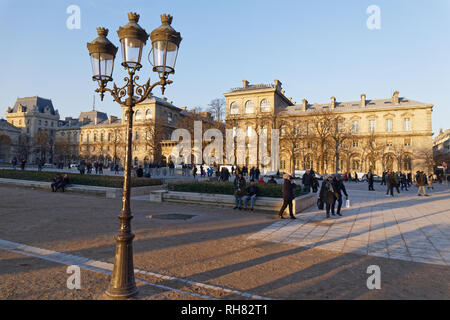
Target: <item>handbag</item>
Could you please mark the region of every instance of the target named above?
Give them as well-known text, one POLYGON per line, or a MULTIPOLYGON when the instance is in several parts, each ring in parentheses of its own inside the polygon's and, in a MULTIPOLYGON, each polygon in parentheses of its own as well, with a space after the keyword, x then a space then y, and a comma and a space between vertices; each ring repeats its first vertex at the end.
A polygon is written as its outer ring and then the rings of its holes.
POLYGON ((322 200, 322 199, 319 198, 317 201, 317 206, 319 210, 323 210, 324 208, 324 204, 322 200))
POLYGON ((348 198, 346 201, 346 208, 350 208, 350 201, 348 198))

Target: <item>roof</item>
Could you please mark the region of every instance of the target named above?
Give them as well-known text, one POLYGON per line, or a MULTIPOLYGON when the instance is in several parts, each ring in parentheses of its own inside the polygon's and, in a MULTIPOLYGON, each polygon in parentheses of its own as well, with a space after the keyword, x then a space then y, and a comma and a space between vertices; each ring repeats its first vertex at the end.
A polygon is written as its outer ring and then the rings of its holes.
POLYGON ((7 131, 13 131, 19 133, 21 132, 21 129, 18 128, 11 124, 6 120, 4 119, 0 119, 0 130, 7 131))
POLYGON ((413 107, 428 106, 431 104, 424 103, 409 99, 405 97, 401 97, 399 100, 399 104, 395 105, 392 100, 392 98, 386 99, 366 100, 366 104, 365 108, 361 108, 361 101, 335 102, 335 109, 330 109, 330 103, 324 104, 320 104, 316 103, 312 104, 307 104, 306 111, 303 111, 303 105, 296 105, 287 107, 278 114, 283 115, 291 115, 303 113, 307 113, 319 110, 320 111, 332 110, 337 111, 365 110, 376 109, 384 109, 382 108, 391 109, 393 106, 398 107, 413 107))
POLYGON ((85 112, 81 112, 79 118, 78 118, 81 122, 86 118, 93 122, 97 119, 97 123, 108 119, 108 117, 106 113, 97 111, 96 110, 92 110, 92 111, 85 112))
POLYGON ((18 98, 15 103, 14 107, 7 111, 11 113, 22 112, 37 110, 40 113, 44 113, 47 106, 49 108, 50 114, 54 115, 56 114, 51 100, 49 99, 42 98, 38 96, 33 96, 35 97, 30 97, 18 98))

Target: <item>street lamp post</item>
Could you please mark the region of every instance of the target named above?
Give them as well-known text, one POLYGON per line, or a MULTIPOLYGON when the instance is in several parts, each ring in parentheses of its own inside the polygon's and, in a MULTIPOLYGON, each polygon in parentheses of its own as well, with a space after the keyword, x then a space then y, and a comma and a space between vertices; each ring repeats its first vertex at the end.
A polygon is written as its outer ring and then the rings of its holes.
POLYGON ((116 249, 114 267, 109 288, 106 290, 106 295, 114 299, 129 298, 138 292, 135 282, 134 274, 132 242, 135 236, 131 231, 131 222, 132 216, 130 208, 132 141, 133 115, 133 107, 147 98, 155 87, 159 85, 164 95, 165 86, 172 83, 167 77, 175 71, 175 66, 179 45, 182 39, 180 34, 171 27, 172 16, 163 14, 161 18, 162 25, 153 31, 150 35, 152 46, 153 71, 158 72, 160 80, 152 84, 149 79, 143 86, 136 83, 139 78, 135 73, 141 69, 142 50, 148 38, 147 32, 138 25, 139 15, 135 13, 128 13, 129 23, 119 28, 117 32, 121 43, 123 60, 122 65, 128 73, 128 77, 123 78, 126 83, 123 87, 119 88, 114 84, 112 89, 107 88, 108 81, 112 81, 114 61, 118 48, 107 39, 108 29, 102 28, 97 28, 98 38, 87 44, 91 60, 93 75, 93 81, 98 81, 99 88, 94 91, 99 93, 102 101, 105 92, 109 92, 115 101, 125 108, 127 117, 127 140, 121 216, 119 216, 120 224, 119 234, 115 237, 116 243, 116 249))

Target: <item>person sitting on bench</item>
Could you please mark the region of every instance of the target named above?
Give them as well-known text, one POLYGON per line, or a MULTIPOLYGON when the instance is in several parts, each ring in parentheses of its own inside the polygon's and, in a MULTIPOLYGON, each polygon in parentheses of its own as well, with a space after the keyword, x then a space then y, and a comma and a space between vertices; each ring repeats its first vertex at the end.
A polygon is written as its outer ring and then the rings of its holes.
POLYGON ((56 191, 61 188, 63 193, 64 191, 65 193, 65 186, 67 186, 70 182, 68 175, 69 174, 64 174, 64 175, 61 182, 56 186, 56 190, 54 191, 56 191))

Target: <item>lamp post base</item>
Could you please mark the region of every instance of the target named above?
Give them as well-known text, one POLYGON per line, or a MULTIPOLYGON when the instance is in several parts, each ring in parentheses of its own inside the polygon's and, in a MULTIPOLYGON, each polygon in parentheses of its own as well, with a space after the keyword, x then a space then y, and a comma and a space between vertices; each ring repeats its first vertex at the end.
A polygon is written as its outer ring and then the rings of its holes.
POLYGON ((133 255, 132 242, 135 234, 130 233, 123 235, 118 235, 116 238, 116 250, 114 268, 112 274, 110 285, 105 294, 107 296, 112 299, 126 299, 132 297, 138 293, 138 289, 135 283, 133 260, 133 255))

